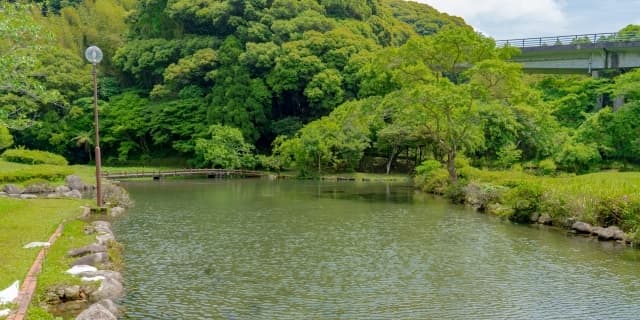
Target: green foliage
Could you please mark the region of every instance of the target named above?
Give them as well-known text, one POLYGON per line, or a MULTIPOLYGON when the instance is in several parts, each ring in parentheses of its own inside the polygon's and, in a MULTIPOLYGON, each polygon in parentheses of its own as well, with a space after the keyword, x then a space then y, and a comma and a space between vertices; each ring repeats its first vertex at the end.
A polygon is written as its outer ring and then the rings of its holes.
POLYGON ((511 143, 504 146, 499 150, 497 154, 498 158, 498 162, 501 167, 505 169, 509 168, 519 160, 520 160, 522 155, 522 151, 517 148, 515 144, 511 143))
POLYGON ((0 124, 0 150, 3 150, 13 145, 13 137, 6 126, 0 124))
POLYGON ((505 193, 504 198, 504 203, 512 209, 510 213, 507 217, 509 220, 520 223, 525 223, 529 222, 530 216, 540 208, 543 193, 543 189, 539 184, 524 182, 519 182, 512 188, 505 193))
POLYGON ((430 159, 423 162, 418 166, 417 166, 415 170, 417 175, 428 175, 432 173, 434 171, 443 167, 442 165, 439 161, 430 159))
POLYGON ((198 167, 206 167, 232 169, 247 168, 253 168, 255 165, 255 159, 252 153, 253 146, 245 142, 240 130, 236 128, 220 125, 212 125, 209 129, 206 139, 202 138, 196 140, 195 147, 195 154, 196 158, 195 163, 198 167))
POLYGON ((36 150, 29 150, 19 148, 21 149, 11 149, 4 151, 1 157, 3 160, 11 162, 35 165, 38 164, 48 164, 55 165, 64 166, 68 164, 67 160, 63 157, 59 155, 48 152, 36 150))
POLYGON ((538 170, 540 174, 545 175, 552 175, 556 173, 557 168, 556 164, 553 160, 553 159, 548 158, 541 161, 538 165, 538 170))
POLYGON ((587 172, 591 170, 601 161, 601 157, 597 149, 594 144, 573 143, 572 141, 569 141, 564 144, 559 152, 555 157, 555 161, 561 168, 570 172, 581 173, 587 172))

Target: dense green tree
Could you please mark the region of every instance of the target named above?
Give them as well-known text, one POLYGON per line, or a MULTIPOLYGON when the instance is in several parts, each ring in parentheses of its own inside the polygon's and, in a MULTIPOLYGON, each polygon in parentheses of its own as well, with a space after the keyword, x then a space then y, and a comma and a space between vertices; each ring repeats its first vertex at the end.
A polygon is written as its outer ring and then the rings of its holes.
POLYGON ((235 169, 244 168, 252 168, 256 165, 252 154, 253 146, 245 142, 241 131, 235 128, 221 125, 212 125, 208 131, 207 138, 201 138, 196 140, 195 147, 195 164, 200 167, 225 168, 235 169))

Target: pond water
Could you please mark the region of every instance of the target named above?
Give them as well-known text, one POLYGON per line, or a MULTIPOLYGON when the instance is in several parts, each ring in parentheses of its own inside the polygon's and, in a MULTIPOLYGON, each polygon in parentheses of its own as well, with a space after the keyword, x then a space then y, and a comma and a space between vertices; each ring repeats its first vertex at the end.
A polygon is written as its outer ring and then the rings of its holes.
POLYGON ((395 184, 244 180, 188 180, 125 183, 137 205, 113 225, 117 236, 125 246, 125 277, 128 294, 123 301, 129 319, 559 319, 640 319, 640 251, 567 234, 561 231, 529 226, 515 225, 415 191, 411 187, 395 184))

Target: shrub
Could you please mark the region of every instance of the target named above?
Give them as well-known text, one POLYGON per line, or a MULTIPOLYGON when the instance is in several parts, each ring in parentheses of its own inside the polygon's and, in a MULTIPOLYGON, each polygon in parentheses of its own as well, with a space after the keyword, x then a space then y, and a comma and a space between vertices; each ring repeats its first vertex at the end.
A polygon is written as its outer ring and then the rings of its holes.
POLYGON ((520 223, 524 223, 529 222, 530 215, 540 209, 543 193, 543 188, 539 185, 528 182, 520 182, 514 187, 506 192, 504 198, 504 203, 510 207, 513 211, 509 217, 509 220, 520 223))
POLYGON ((555 157, 556 162, 563 169, 570 172, 581 173, 589 171, 597 164, 601 161, 601 157, 597 148, 593 145, 588 145, 581 143, 566 143, 555 157))
POLYGON ((497 153, 498 157, 498 161, 499 166, 505 169, 509 168, 514 164, 521 159, 522 151, 517 148, 515 144, 511 143, 500 148, 500 149, 497 153))
POLYGON ((437 169, 439 169, 443 167, 441 163, 438 161, 430 159, 423 162, 418 166, 417 166, 415 170, 417 175, 426 175, 437 169))
POLYGON ((59 181, 64 179, 68 175, 72 174, 73 170, 69 167, 65 167, 44 165, 40 165, 32 168, 15 170, 6 172, 0 172, 0 182, 7 183, 19 183, 35 179, 40 179, 48 181, 59 181))
POLYGON ((416 182, 419 187, 424 191, 429 193, 438 194, 444 194, 449 183, 449 179, 448 170, 441 168, 433 170, 426 174, 420 175, 416 177, 416 182))
POLYGON ((555 173, 557 169, 557 167, 555 163, 552 159, 547 159, 540 161, 540 162, 538 166, 538 173, 542 175, 551 175, 555 173))
POLYGON ((33 165, 38 164, 47 164, 64 166, 68 165, 67 160, 63 157, 59 155, 44 151, 23 149, 19 148, 20 149, 9 149, 4 152, 1 157, 6 161, 33 165))
POLYGON ((449 184, 445 189, 445 195, 452 203, 459 204, 464 204, 466 196, 465 189, 467 182, 463 180, 459 180, 453 184, 449 184))
POLYGON ((619 197, 614 197, 610 196, 602 198, 598 203, 596 209, 596 215, 595 219, 598 224, 605 226, 617 225, 627 230, 634 229, 640 225, 640 197, 636 196, 630 196, 626 195, 619 197))
POLYGON ((491 204, 498 203, 502 195, 506 189, 505 187, 497 186, 491 184, 485 183, 477 183, 473 182, 464 187, 465 198, 465 202, 470 205, 477 210, 482 211, 486 211, 491 204))

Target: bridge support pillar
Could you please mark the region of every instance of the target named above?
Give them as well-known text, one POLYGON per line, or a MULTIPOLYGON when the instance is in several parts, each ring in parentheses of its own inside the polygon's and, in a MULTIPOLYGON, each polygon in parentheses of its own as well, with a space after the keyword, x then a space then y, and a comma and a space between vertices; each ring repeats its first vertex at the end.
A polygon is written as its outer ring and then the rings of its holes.
MULTIPOLYGON (((603 94, 599 94, 596 99, 596 103, 593 111, 596 112, 600 110, 604 107, 604 96, 603 94)), ((592 78, 597 79, 601 76, 600 75, 599 71, 595 70, 591 71, 592 78)))
POLYGON ((624 105, 625 101, 625 97, 624 95, 620 95, 616 97, 616 98, 613 105, 613 111, 617 111, 624 105))

